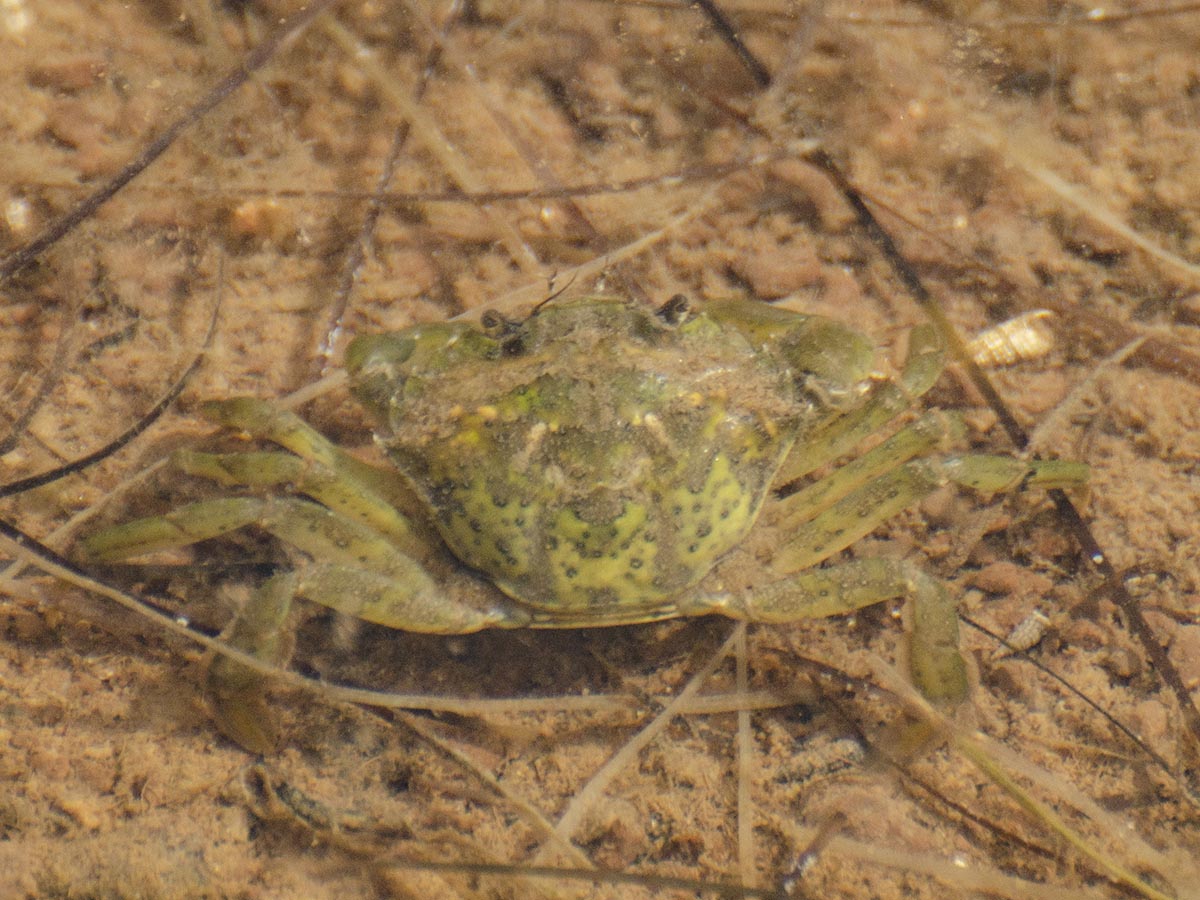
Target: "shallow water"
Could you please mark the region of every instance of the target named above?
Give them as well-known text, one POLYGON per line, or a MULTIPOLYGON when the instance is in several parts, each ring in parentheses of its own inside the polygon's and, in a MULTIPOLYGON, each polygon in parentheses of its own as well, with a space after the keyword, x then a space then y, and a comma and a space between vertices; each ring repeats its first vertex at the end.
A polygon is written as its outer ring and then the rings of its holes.
MULTIPOLYGON (((431 63, 432 36, 406 6, 341 4, 334 27, 321 20, 97 213, 4 288, 0 330, 6 421, 35 409, 3 463, 6 481, 90 452, 144 414, 201 345, 213 302, 222 303, 214 345, 177 409, 130 449, 74 478, 7 501, 6 518, 42 537, 148 463, 210 431, 190 413, 198 398, 244 393, 276 398, 313 380, 379 172, 415 94, 419 127, 406 135, 369 249, 348 293, 332 359, 351 334, 476 311, 490 304, 515 312, 559 289, 714 297, 743 292, 841 318, 877 339, 887 366, 920 316, 824 177, 796 158, 800 136, 817 137, 867 196, 964 335, 1031 308, 1054 309, 1055 349, 1046 357, 992 375, 1044 452, 1087 461, 1094 472, 1086 515, 1117 568, 1135 570, 1144 607, 1190 687, 1200 683, 1199 391, 1195 371, 1118 350, 1146 333, 1174 348, 1195 347, 1197 123, 1196 13, 1087 21, 1084 8, 959 11, 955 20, 901 3, 729 8, 747 43, 780 80, 764 94, 694 9, 590 3, 475 5, 463 20, 425 9, 445 43, 431 63), (1149 251, 1050 187, 1047 172, 1073 185, 1160 252, 1149 251)), ((284 743, 266 771, 324 808, 310 823, 269 819, 248 756, 218 736, 202 706, 200 652, 79 591, 25 575, 0 598, 0 766, 0 895, 17 897, 672 896, 668 890, 406 872, 392 857, 542 862, 774 883, 824 826, 838 834, 806 874, 802 891, 820 897, 961 896, 979 871, 1117 895, 1084 861, 1048 859, 1014 838, 1057 846, 959 758, 939 751, 912 764, 917 776, 1006 833, 968 822, 887 768, 863 763, 862 739, 879 740, 899 708, 885 696, 802 693, 797 705, 757 712, 740 739, 733 713, 676 717, 584 812, 570 799, 647 719, 624 713, 387 717, 285 691, 278 696, 284 743), (540 854, 546 827, 571 808, 573 852, 540 854), (903 866, 863 861, 846 838, 902 855, 903 866), (738 769, 754 805, 738 838, 738 769), (349 849, 321 828, 323 814, 354 839, 349 849)), ((1 9, 3 246, 20 246, 118 169, 266 36, 289 5, 181 3, 8 5, 1 9)), ((1181 759, 1178 709, 1095 586, 1057 519, 1033 497, 1002 508, 984 528, 974 499, 940 498, 889 525, 857 552, 912 555, 963 593, 969 615, 1003 634, 1040 608, 1051 622, 1034 654, 1135 731, 1171 764, 1181 759)), ((727 638, 729 622, 708 620, 599 631, 427 638, 317 620, 301 629, 298 668, 308 674, 410 693, 496 697, 570 693, 676 694, 727 638)), ((1118 825, 1084 825, 1105 852, 1155 868, 1132 834, 1180 860, 1163 874, 1196 891, 1200 820, 1174 784, 1082 702, 969 629, 963 639, 979 668, 978 725, 1115 813, 1118 825)), ((893 660, 901 625, 883 608, 846 619, 749 631, 749 690, 794 690, 801 654, 867 676, 866 650, 893 660)), ((218 629, 239 599, 245 574, 188 570, 126 574, 203 628, 218 629)), ((992 414, 950 373, 929 400, 967 411, 977 446, 1006 450, 992 414)), ((337 392, 305 410, 320 429, 353 447, 370 445, 364 420, 337 392)), ((112 517, 162 510, 197 488, 160 476, 113 501, 112 517)), ((201 551, 199 562, 270 558, 273 549, 253 539, 201 551)), ((733 691, 734 667, 726 661, 702 692, 733 691)), ((1034 897, 1018 883, 995 891, 1034 897)))

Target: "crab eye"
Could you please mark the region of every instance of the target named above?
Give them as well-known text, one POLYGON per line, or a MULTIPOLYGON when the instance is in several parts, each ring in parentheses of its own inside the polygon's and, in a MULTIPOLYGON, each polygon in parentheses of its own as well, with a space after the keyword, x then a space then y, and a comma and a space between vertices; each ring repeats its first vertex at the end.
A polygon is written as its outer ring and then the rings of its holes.
POLYGON ((668 325, 676 326, 686 319, 692 311, 692 304, 684 294, 675 294, 656 311, 656 315, 668 325))
POLYGON ((483 313, 480 320, 480 324, 487 336, 502 340, 520 332, 522 322, 507 318, 507 317, 493 310, 488 310, 483 313))
POLYGON ((524 335, 523 322, 510 319, 497 312, 490 310, 483 313, 480 320, 480 324, 485 334, 498 342, 501 356, 520 356, 524 351, 524 335))

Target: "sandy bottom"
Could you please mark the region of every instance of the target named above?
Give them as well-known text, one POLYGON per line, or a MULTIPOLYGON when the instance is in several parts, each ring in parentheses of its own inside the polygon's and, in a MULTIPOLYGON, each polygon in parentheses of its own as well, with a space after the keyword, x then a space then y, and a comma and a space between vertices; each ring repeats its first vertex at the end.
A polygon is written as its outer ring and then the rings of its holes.
MULTIPOLYGON (((764 91, 695 10, 664 4, 482 2, 453 19, 442 6, 342 2, 185 133, 147 171, 4 286, 0 311, 0 476, 7 482, 88 454, 139 420, 200 348, 214 302, 221 310, 208 358, 172 411, 130 447, 82 473, 4 501, 4 519, 70 556, 82 510, 109 521, 166 509, 213 489, 163 472, 129 483, 143 468, 212 431, 194 413, 199 399, 243 393, 279 398, 321 375, 332 324, 335 361, 349 335, 495 307, 517 314, 553 290, 625 292, 648 299, 747 295, 841 318, 873 337, 892 366, 920 313, 824 176, 799 160, 802 137, 817 138, 865 194, 964 336, 1033 309, 1052 309, 1050 350, 990 374, 1041 452, 1086 461, 1093 471, 1084 514, 1188 689, 1200 686, 1200 268, 1200 153, 1200 14, 1148 15, 1149 3, 1104 21, 1071 4, 730 4, 729 15, 777 81, 764 91), (352 286, 346 277, 388 155, 396 166, 352 286)), ((8 568, 0 585, 0 898, 693 897, 699 890, 654 883, 654 875, 772 886, 791 873, 797 897, 1125 897, 1106 862, 1145 880, 1134 896, 1200 897, 1197 738, 1060 519, 1036 494, 992 504, 949 492, 892 521, 852 552, 907 557, 948 581, 969 617, 999 635, 1040 622, 1024 657, 965 627, 963 641, 979 682, 966 724, 987 734, 993 756, 1083 837, 1101 863, 1053 835, 959 753, 937 745, 904 758, 896 744, 903 706, 884 686, 903 628, 892 610, 737 635, 728 621, 700 620, 604 630, 427 638, 311 616, 300 630, 294 672, 399 693, 468 699, 613 695, 627 704, 610 710, 379 712, 285 687, 276 693, 281 749, 257 761, 216 733, 204 707, 203 648, 101 598, 26 567, 8 568), (562 866, 648 875, 640 885, 570 881, 525 873, 415 872, 404 860, 562 866), (814 680, 813 659, 853 678, 814 680), (676 716, 654 716, 686 690, 676 716)), ((14 1, 0 6, 0 247, 19 248, 102 184, 270 34, 292 3, 14 1)), ((104 575, 209 634, 218 632, 279 549, 252 535, 104 575)), ((1008 452, 997 418, 952 368, 928 402, 964 411, 977 449, 1008 452)), ((369 455, 370 432, 339 388, 304 409, 323 432, 369 455)), ((764 522, 750 549, 762 561, 787 537, 764 522)), ((743 566, 744 590, 761 578, 759 564, 743 566)))

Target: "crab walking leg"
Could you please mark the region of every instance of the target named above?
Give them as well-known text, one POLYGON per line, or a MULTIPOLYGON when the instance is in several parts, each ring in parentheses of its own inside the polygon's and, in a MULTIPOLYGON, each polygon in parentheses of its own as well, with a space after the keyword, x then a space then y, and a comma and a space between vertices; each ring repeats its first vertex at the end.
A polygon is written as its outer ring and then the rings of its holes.
MULTIPOLYGON (((817 564, 862 538, 888 519, 914 504, 943 484, 955 483, 985 494, 1004 492, 1025 485, 1049 488, 1078 486, 1087 480, 1088 468, 1082 464, 1056 460, 1026 462, 1011 457, 972 454, 941 459, 919 459, 904 463, 854 489, 806 522, 800 507, 791 516, 792 521, 802 526, 796 536, 787 542, 772 562, 772 568, 779 573, 795 572, 817 564)), ((838 472, 828 477, 837 480, 838 472)))
POLYGON ((278 444, 300 457, 329 468, 349 483, 369 490, 385 499, 393 498, 401 481, 395 474, 355 459, 309 425, 294 413, 277 407, 269 401, 251 397, 238 397, 233 399, 206 402, 200 406, 201 413, 212 422, 278 444))
POLYGON ((469 616, 448 602, 421 564, 394 546, 386 537, 363 525, 311 501, 290 497, 237 497, 194 502, 164 515, 136 520, 91 535, 81 544, 85 555, 96 561, 112 561, 187 545, 251 526, 258 527, 316 559, 368 570, 388 579, 408 596, 409 611, 405 615, 406 629, 448 633, 487 627, 507 621, 509 614, 498 611, 477 612, 469 616))
POLYGON ((803 476, 844 455, 902 412, 912 408, 913 401, 928 392, 941 373, 944 363, 944 348, 940 335, 933 325, 922 325, 913 329, 909 337, 909 349, 899 382, 879 381, 872 386, 863 402, 844 414, 819 426, 814 432, 801 436, 777 477, 777 483, 784 483, 803 476))
POLYGON ((387 535, 403 549, 414 550, 421 546, 406 516, 358 479, 315 460, 277 451, 258 451, 216 454, 181 450, 171 456, 171 465, 185 474, 208 479, 224 486, 256 488, 289 487, 293 492, 310 497, 327 507, 387 535))
POLYGON ((947 459, 943 465, 951 481, 985 495, 1007 492, 1017 487, 1037 487, 1044 490, 1080 488, 1089 480, 1090 467, 1083 463, 1058 459, 1023 461, 1012 457, 982 454, 969 454, 947 459))
POLYGON ((755 622, 779 624, 849 613, 885 601, 903 597, 912 600, 909 658, 914 683, 927 698, 935 701, 958 702, 967 697, 968 685, 965 663, 958 649, 957 605, 945 586, 913 564, 904 561, 870 558, 791 575, 757 589, 744 598, 723 597, 709 611, 755 622))
MULTIPOLYGON (((314 563, 270 577, 236 617, 225 638, 232 645, 269 663, 284 665, 289 654, 287 621, 294 597, 299 596, 352 617, 407 631, 444 634, 463 634, 491 627, 519 627, 527 623, 527 617, 514 607, 479 610, 440 594, 424 599, 413 592, 409 581, 353 565, 314 563)), ((276 731, 265 697, 265 682, 261 674, 229 657, 216 656, 209 667, 206 682, 215 720, 226 735, 250 752, 267 753, 276 745, 276 731)))
POLYGON ((137 519, 90 534, 81 541, 80 548, 85 559, 98 562, 114 562, 160 551, 182 547, 225 534, 259 522, 269 501, 250 497, 239 497, 201 501, 185 505, 162 515, 137 519))
POLYGON ((959 654, 956 606, 943 585, 908 562, 871 559, 815 570, 811 568, 865 535, 886 520, 944 483, 953 482, 984 493, 998 493, 1026 484, 1048 488, 1077 486, 1087 480, 1088 468, 1082 464, 1055 460, 1026 462, 1008 457, 973 454, 939 460, 920 459, 903 463, 849 492, 810 519, 796 538, 783 546, 771 566, 784 577, 754 593, 741 614, 752 620, 773 622, 843 613, 902 595, 913 600, 910 661, 915 685, 932 700, 965 700, 967 689, 965 666, 959 654))
MULTIPOLYGON (((928 413, 878 446, 781 501, 775 516, 775 525, 790 530, 798 529, 847 496, 913 460, 959 442, 966 430, 959 415, 934 410, 928 413)), ((1026 462, 1012 457, 982 454, 948 456, 931 464, 942 476, 924 492, 944 483, 952 482, 985 495, 1000 493, 1022 486, 1036 486, 1045 489, 1078 487, 1088 480, 1088 467, 1082 463, 1060 460, 1039 460, 1026 462)))
POLYGON ((201 413, 210 420, 227 428, 245 432, 250 435, 271 441, 306 459, 314 460, 331 467, 337 467, 345 456, 334 444, 293 413, 279 408, 267 401, 251 397, 236 397, 227 400, 207 401, 200 406, 201 413))
MULTIPOLYGON (((259 672, 224 655, 216 655, 209 666, 205 685, 214 719, 224 734, 250 752, 263 754, 273 751, 278 741, 274 718, 267 704, 263 677, 259 672)), ((255 593, 230 626, 224 637, 229 644, 263 661, 282 665, 289 654, 287 620, 297 591, 299 576, 294 570, 273 575, 255 593)))
MULTIPOLYGON (((84 551, 94 559, 118 559, 185 545, 254 525, 323 563, 308 563, 298 571, 276 574, 267 580, 232 623, 227 639, 232 645, 268 662, 283 664, 287 655, 284 633, 293 598, 299 593, 320 604, 362 619, 405 630, 432 633, 465 633, 491 627, 517 627, 527 620, 515 607, 478 608, 446 597, 422 566, 368 526, 311 501, 291 497, 269 498, 238 497, 195 502, 163 516, 141 519, 93 535, 84 542, 84 551)), ((262 676, 253 669, 220 655, 210 665, 207 681, 216 720, 224 733, 251 752, 269 752, 276 740, 265 700, 262 676)))
POLYGON ((854 490, 812 519, 775 554, 771 567, 776 573, 783 575, 804 570, 821 562, 868 534, 885 521, 917 502, 945 482, 933 460, 918 460, 908 462, 854 490))
POLYGON ((927 455, 949 444, 957 443, 965 434, 965 427, 960 416, 935 410, 928 413, 878 446, 803 489, 783 499, 776 517, 776 523, 780 528, 790 529, 810 520, 848 494, 868 483, 873 479, 915 458, 927 455))
POLYGON ((428 633, 461 633, 509 624, 517 614, 504 607, 480 610, 448 600, 421 564, 395 547, 388 539, 365 526, 311 501, 291 497, 269 498, 238 497, 196 502, 162 516, 136 520, 92 535, 83 542, 84 551, 95 560, 115 560, 185 545, 251 526, 258 527, 324 564, 363 572, 362 579, 347 581, 346 591, 363 590, 367 576, 389 586, 387 601, 374 602, 370 596, 325 604, 378 623, 428 633))

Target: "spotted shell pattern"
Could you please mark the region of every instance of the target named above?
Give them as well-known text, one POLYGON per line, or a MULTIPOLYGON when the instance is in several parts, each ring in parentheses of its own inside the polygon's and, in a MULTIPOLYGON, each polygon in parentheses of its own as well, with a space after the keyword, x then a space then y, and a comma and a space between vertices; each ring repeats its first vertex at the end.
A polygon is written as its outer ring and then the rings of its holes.
POLYGON ((484 329, 464 323, 438 323, 371 338, 350 360, 356 394, 380 420, 379 442, 427 505, 449 550, 528 609, 560 623, 647 620, 678 613, 677 595, 703 578, 721 555, 740 542, 753 525, 778 467, 801 432, 831 414, 831 400, 865 376, 863 338, 826 320, 738 301, 649 309, 622 298, 591 297, 544 304, 522 323, 495 319, 484 329), (845 348, 828 338, 832 327, 845 348))

